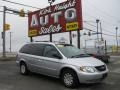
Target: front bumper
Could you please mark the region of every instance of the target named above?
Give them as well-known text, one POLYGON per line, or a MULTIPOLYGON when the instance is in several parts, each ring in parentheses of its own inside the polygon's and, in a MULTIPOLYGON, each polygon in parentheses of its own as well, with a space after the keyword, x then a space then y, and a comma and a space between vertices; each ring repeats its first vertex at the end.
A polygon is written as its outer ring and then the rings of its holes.
POLYGON ((95 73, 91 73, 79 72, 78 74, 79 82, 82 83, 98 83, 105 79, 107 77, 108 73, 108 71, 104 71, 104 72, 95 73))

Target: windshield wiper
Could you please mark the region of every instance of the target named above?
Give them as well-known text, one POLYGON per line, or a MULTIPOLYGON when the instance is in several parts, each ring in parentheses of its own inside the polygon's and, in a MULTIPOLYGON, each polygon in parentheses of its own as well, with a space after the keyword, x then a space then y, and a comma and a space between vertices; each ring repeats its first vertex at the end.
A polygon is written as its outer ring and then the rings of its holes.
POLYGON ((86 54, 81 54, 77 55, 71 56, 71 58, 75 58, 84 57, 90 57, 90 55, 86 54))

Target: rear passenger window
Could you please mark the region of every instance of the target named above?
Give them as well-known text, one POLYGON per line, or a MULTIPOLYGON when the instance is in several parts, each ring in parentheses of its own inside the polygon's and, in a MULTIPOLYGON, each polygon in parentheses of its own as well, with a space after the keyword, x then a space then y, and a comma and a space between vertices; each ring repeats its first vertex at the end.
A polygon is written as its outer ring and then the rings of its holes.
POLYGON ((46 45, 42 44, 28 44, 24 46, 23 46, 20 51, 22 53, 29 54, 33 55, 42 56, 44 47, 46 45))
POLYGON ((43 56, 43 54, 44 46, 46 45, 42 44, 33 44, 33 47, 30 49, 32 49, 31 53, 32 55, 43 56))

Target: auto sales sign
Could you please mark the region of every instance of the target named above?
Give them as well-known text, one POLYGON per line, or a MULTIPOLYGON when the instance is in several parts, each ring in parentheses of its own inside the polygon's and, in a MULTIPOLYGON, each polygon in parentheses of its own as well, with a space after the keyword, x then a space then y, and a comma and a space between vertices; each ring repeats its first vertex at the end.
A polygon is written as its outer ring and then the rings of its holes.
POLYGON ((83 26, 82 23, 82 15, 81 0, 68 0, 68 1, 55 5, 42 9, 38 10, 39 11, 30 12, 28 15, 29 26, 28 35, 30 37, 38 36, 42 35, 46 35, 52 33, 59 33, 73 31, 77 30, 81 30, 83 26))

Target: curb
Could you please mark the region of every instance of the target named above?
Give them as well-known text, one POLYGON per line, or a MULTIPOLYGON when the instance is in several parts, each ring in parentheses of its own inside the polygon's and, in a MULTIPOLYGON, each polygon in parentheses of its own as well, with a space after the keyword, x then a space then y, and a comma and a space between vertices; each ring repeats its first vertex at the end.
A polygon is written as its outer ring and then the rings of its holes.
POLYGON ((112 55, 109 57, 118 57, 119 59, 120 55, 112 55))
POLYGON ((16 58, 14 57, 5 57, 7 58, 0 57, 0 61, 15 61, 16 58))

